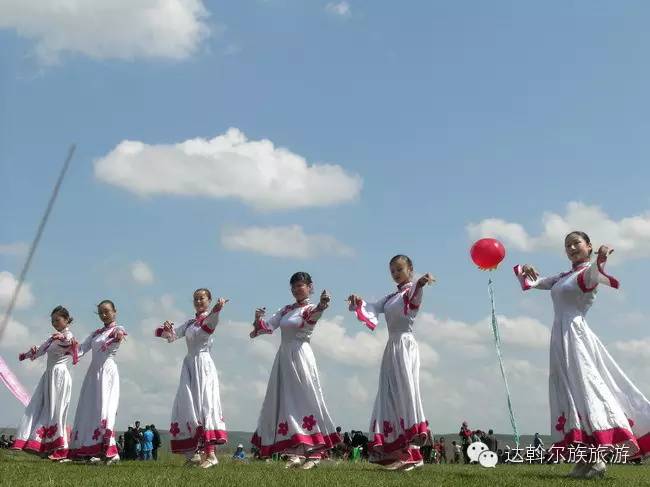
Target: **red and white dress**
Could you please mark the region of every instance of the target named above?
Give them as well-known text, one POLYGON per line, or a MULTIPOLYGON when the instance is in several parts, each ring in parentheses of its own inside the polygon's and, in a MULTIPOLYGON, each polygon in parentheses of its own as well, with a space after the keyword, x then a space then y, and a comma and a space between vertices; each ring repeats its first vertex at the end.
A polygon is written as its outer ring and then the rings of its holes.
POLYGON ((287 454, 311 458, 320 458, 322 453, 337 444, 340 440, 326 406, 315 358, 310 344, 310 340, 316 324, 322 313, 316 306, 308 302, 288 305, 275 313, 268 321, 260 320, 256 323, 254 336, 271 333, 279 327, 281 334, 281 343, 273 364, 265 396, 255 432, 251 441, 258 449, 262 458, 268 457, 275 453, 287 454))
POLYGON ((566 446, 579 444, 596 447, 625 447, 630 456, 646 455, 650 453, 650 401, 641 393, 620 368, 588 325, 585 317, 594 300, 599 284, 619 288, 619 282, 604 271, 605 262, 601 260, 594 263, 586 262, 575 266, 571 271, 533 281, 523 276, 521 265, 513 268, 524 291, 533 288, 551 291, 555 314, 551 335, 550 352, 549 383, 552 440, 559 454, 566 446))
POLYGON ((55 460, 66 458, 68 453, 69 428, 67 424, 67 416, 71 393, 72 380, 68 368, 68 363, 71 357, 73 362, 77 364, 77 344, 72 333, 67 328, 60 332, 61 337, 51 337, 38 347, 36 353, 29 352, 18 357, 21 361, 28 358, 33 360, 47 353, 47 366, 27 407, 16 433, 16 438, 12 448, 24 450, 39 454, 47 454, 50 459, 55 460))
POLYGON ((378 323, 378 315, 384 313, 389 335, 382 359, 379 378, 378 390, 370 422, 369 461, 384 465, 400 460, 408 464, 417 464, 422 462, 422 456, 418 448, 426 441, 428 424, 424 412, 421 399, 419 381, 420 359, 418 346, 413 333, 413 324, 422 301, 422 289, 411 282, 398 286, 398 290, 374 303, 363 301, 357 305, 351 305, 350 309, 356 313, 357 319, 366 325, 369 329, 374 330, 378 323))
POLYGON ((219 320, 219 312, 209 314, 206 312, 195 317, 177 328, 173 327, 171 333, 165 332, 162 327, 156 329, 155 335, 166 339, 171 343, 177 339, 185 337, 188 352, 183 361, 180 380, 172 410, 170 430, 171 440, 171 449, 173 453, 191 453, 210 444, 225 444, 228 438, 220 400, 218 374, 210 352, 212 344, 212 335, 219 320))
POLYGON ((126 330, 114 322, 94 331, 81 345, 79 356, 85 355, 92 350, 92 359, 83 382, 80 394, 73 427, 70 457, 101 457, 111 458, 118 455, 115 439, 115 424, 120 392, 120 386, 118 369, 114 357, 120 345, 117 335, 120 331, 126 336, 126 330))

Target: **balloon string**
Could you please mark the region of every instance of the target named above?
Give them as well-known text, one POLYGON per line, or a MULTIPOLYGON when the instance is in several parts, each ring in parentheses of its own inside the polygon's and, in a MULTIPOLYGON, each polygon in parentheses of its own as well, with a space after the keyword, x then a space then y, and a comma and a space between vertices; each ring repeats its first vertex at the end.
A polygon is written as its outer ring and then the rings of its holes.
POLYGON ((505 387, 510 420, 514 433, 514 437, 516 448, 519 448, 520 438, 512 405, 511 397, 504 366, 500 347, 501 343, 497 320, 495 310, 495 306, 493 286, 493 282, 491 278, 489 278, 488 287, 491 303, 491 323, 495 341, 495 345, 501 373, 505 387))

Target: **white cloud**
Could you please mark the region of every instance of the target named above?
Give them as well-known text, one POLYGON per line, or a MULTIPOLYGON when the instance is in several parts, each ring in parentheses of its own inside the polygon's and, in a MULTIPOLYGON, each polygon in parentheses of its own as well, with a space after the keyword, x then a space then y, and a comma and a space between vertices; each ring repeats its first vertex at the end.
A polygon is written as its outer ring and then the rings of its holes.
POLYGON ((22 256, 27 254, 29 247, 26 243, 22 242, 16 242, 9 244, 0 244, 0 255, 18 256, 22 256))
POLYGON ((612 344, 613 348, 623 353, 628 358, 643 360, 647 361, 650 357, 650 337, 640 339, 635 339, 624 341, 617 341, 612 344))
POLYGON ((0 347, 14 351, 23 352, 27 351, 30 347, 34 345, 38 346, 41 343, 30 343, 30 333, 27 327, 21 323, 12 319, 10 319, 6 329, 0 342, 0 347))
POLYGON ((362 404, 366 403, 369 399, 369 395, 368 391, 359 378, 357 374, 345 380, 345 387, 349 398, 354 402, 362 404))
POLYGON ((3 0, 0 4, 0 28, 15 30, 19 36, 35 41, 35 55, 42 64, 49 65, 58 63, 61 55, 67 53, 81 54, 96 59, 113 59, 130 60, 140 58, 164 58, 176 60, 184 59, 193 54, 210 32, 205 19, 210 15, 201 0, 3 0))
POLYGON ((150 145, 137 141, 122 141, 107 155, 95 161, 95 175, 97 179, 123 188, 141 196, 149 196, 162 194, 219 198, 235 198, 260 210, 275 210, 334 205, 356 199, 360 193, 362 182, 360 176, 347 174, 341 166, 329 164, 308 164, 305 158, 286 149, 275 147, 270 140, 249 141, 239 129, 231 128, 224 134, 210 139, 196 138, 172 145, 150 145))
POLYGON ((154 276, 152 271, 148 265, 144 262, 139 260, 131 263, 131 275, 133 279, 136 283, 145 285, 150 284, 154 282, 154 276))
MULTIPOLYGON (((0 271, 0 307, 4 307, 8 306, 13 296, 13 294, 18 283, 17 279, 13 275, 13 274, 7 271, 0 271)), ((35 300, 31 292, 30 284, 23 283, 23 285, 17 299, 16 306, 17 309, 22 309, 27 308, 33 304, 35 300)))
POLYGON ((341 243, 332 236, 321 234, 307 235, 301 226, 297 225, 289 226, 235 228, 223 230, 221 237, 221 242, 224 247, 229 250, 252 252, 275 257, 306 259, 324 255, 352 256, 354 252, 351 248, 341 243))
POLYGON ((318 322, 318 332, 312 339, 311 343, 315 350, 327 357, 342 364, 358 367, 378 367, 380 363, 387 336, 386 328, 379 328, 373 332, 359 324, 360 331, 348 336, 346 329, 343 325, 343 316, 337 315, 331 319, 321 318, 318 322))
POLYGON ((549 212, 545 212, 542 217, 542 233, 536 236, 530 235, 522 224, 509 222, 495 218, 486 219, 476 224, 472 223, 466 226, 470 238, 490 237, 503 239, 504 243, 518 250, 527 252, 541 250, 551 250, 562 253, 564 237, 571 231, 578 230, 586 232, 590 237, 595 249, 601 244, 607 244, 618 251, 617 258, 640 258, 650 256, 650 210, 638 215, 614 220, 599 207, 578 202, 569 202, 564 215, 549 212))
POLYGON ((351 16, 351 11, 350 4, 346 1, 341 1, 339 2, 331 2, 327 4, 325 8, 328 13, 342 17, 347 18, 351 16))
MULTIPOLYGON (((491 318, 487 317, 474 324, 470 324, 455 320, 445 319, 439 319, 430 313, 419 313, 415 326, 418 336, 430 343, 443 344, 449 346, 451 350, 462 353, 470 357, 483 357, 493 345, 493 335, 491 325, 491 318)), ((548 346, 550 338, 550 332, 548 328, 536 319, 524 316, 512 317, 497 315, 501 341, 503 344, 537 349, 541 349, 548 346)))

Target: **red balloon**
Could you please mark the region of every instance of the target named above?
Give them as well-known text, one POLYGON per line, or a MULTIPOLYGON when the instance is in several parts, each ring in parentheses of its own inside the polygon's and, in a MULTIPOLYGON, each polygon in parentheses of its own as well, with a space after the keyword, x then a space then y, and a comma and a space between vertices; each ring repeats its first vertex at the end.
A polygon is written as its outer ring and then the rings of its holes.
POLYGON ((505 257, 505 248, 501 242, 492 238, 483 238, 473 244, 470 251, 470 255, 474 263, 483 270, 492 270, 497 268, 497 267, 505 257))

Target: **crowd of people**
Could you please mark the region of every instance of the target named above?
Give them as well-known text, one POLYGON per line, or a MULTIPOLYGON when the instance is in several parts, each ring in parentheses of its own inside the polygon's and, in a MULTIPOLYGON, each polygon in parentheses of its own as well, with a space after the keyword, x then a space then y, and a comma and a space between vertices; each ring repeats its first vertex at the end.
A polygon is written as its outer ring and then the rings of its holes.
POLYGON ((128 460, 141 460, 145 461, 158 459, 158 450, 161 445, 160 435, 154 424, 141 428, 140 421, 135 421, 134 426, 128 426, 127 430, 124 434, 119 436, 117 443, 118 452, 121 458, 128 460))
POLYGON ((11 435, 7 438, 6 434, 2 434, 1 436, 0 434, 0 448, 11 448, 14 442, 14 437, 15 436, 11 435))

